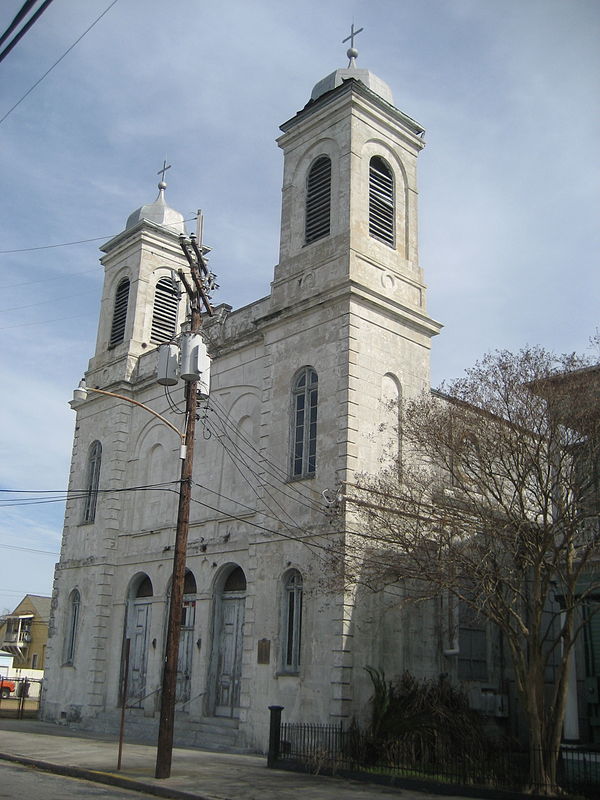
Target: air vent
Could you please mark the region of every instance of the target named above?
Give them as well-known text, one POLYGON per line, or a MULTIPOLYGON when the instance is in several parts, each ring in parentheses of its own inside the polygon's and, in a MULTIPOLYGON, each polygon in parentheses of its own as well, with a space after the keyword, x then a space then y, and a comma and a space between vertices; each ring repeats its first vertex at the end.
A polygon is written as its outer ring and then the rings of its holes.
POLYGON ((123 341, 125 333, 125 329, 127 317, 128 300, 130 281, 126 278, 120 282, 116 290, 114 310, 109 347, 113 347, 123 341))
POLYGON ((394 232, 394 184, 392 172, 385 162, 379 157, 373 157, 370 162, 369 177, 369 235, 394 248, 395 243, 394 232))
POLYGON ((315 161, 310 170, 307 183, 306 209, 305 240, 307 244, 329 235, 330 229, 331 183, 331 160, 325 156, 321 156, 315 161))
POLYGON ((169 341, 175 335, 176 331, 179 294, 177 287, 170 278, 164 277, 157 282, 155 294, 150 342, 154 344, 158 344, 169 341))

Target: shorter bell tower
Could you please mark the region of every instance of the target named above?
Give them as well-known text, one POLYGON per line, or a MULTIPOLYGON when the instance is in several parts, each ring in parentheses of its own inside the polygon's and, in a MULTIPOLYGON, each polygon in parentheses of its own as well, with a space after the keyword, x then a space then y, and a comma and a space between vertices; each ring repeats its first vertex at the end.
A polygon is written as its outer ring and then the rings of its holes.
MULTIPOLYGON (((165 200, 166 183, 162 179, 158 185, 159 193, 154 202, 142 206, 129 216, 124 230, 100 247, 105 254, 101 259, 105 274, 95 354, 90 361, 87 378, 90 385, 106 386, 116 382, 130 380, 140 355, 164 341, 168 341, 179 332, 185 317, 186 303, 180 291, 177 269, 189 270, 179 243, 179 236, 185 232, 183 215, 168 206, 165 200)), ((166 163, 159 173, 164 178, 166 163)))

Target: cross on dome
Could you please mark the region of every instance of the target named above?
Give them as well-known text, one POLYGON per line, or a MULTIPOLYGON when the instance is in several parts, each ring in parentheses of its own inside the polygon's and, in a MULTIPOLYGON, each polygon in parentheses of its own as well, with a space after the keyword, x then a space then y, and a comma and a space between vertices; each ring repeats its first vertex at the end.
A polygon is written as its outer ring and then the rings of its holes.
POLYGON ((365 29, 362 27, 357 30, 354 29, 354 24, 352 21, 351 28, 351 32, 349 36, 345 38, 342 42, 343 43, 350 41, 350 47, 347 51, 347 55, 349 59, 349 68, 355 66, 355 60, 358 56, 358 52, 354 46, 354 40, 357 35, 365 29))
POLYGON ((164 176, 166 171, 171 168, 171 165, 167 165, 166 158, 163 162, 163 167, 156 173, 161 176, 161 183, 160 181, 159 188, 166 188, 166 185, 164 180, 164 176), (160 184, 164 184, 162 187, 160 184))

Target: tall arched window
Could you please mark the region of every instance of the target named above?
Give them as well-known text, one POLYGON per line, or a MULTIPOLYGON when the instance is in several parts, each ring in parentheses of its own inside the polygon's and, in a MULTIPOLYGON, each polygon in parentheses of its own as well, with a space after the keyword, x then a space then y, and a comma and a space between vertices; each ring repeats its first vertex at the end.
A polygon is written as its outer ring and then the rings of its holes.
POLYGON ((154 344, 158 344, 171 340, 176 332, 179 292, 176 283, 169 277, 161 277, 156 284, 150 341, 154 344))
POLYGON ((380 156, 375 156, 370 159, 369 172, 369 235, 394 248, 395 243, 394 226, 394 209, 395 205, 394 192, 394 179, 392 171, 385 161, 380 156))
POLYGON ((118 285, 115 295, 115 300, 109 347, 113 347, 122 342, 124 339, 127 316, 128 301, 130 282, 128 278, 124 278, 118 285))
POLYGON ((318 395, 318 377, 316 371, 311 367, 306 366, 299 372, 294 382, 292 394, 293 406, 293 421, 292 438, 293 442, 292 463, 292 477, 305 477, 314 475, 316 470, 317 417, 318 395))
POLYGON ((308 175, 306 197, 305 241, 306 245, 330 234, 331 184, 331 160, 326 156, 320 156, 312 165, 308 175))
POLYGON ((301 637, 303 584, 301 574, 296 570, 291 570, 284 576, 283 591, 282 662, 282 668, 284 672, 298 672, 301 660, 301 637))
POLYGON ((74 661, 77 633, 79 621, 81 597, 78 589, 73 589, 69 596, 67 615, 67 625, 65 633, 63 663, 66 665, 72 665, 74 661))
POLYGON ((83 520, 84 523, 90 523, 94 522, 95 518, 102 452, 102 447, 100 442, 96 439, 90 447, 88 458, 86 483, 85 490, 86 492, 84 501, 83 520))

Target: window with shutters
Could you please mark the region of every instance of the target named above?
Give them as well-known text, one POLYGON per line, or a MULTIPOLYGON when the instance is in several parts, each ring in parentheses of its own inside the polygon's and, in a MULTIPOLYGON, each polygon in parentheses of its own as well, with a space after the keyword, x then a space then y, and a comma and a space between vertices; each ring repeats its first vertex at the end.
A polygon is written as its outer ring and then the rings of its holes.
POLYGON ((317 415, 318 393, 318 379, 316 371, 311 367, 304 367, 296 376, 293 386, 293 414, 292 437, 293 448, 292 455, 292 477, 296 478, 309 477, 314 475, 316 471, 317 415))
POLYGON ((154 344, 170 341, 176 333, 179 297, 179 291, 174 281, 168 277, 163 277, 156 283, 150 341, 154 344))
POLYGON ((369 172, 369 235, 383 242, 391 247, 395 246, 394 219, 395 214, 394 181, 393 173, 385 161, 380 156, 375 156, 370 159, 369 172))
POLYGON ((109 347, 113 347, 120 343, 124 340, 127 317, 128 300, 130 284, 129 278, 125 278, 119 284, 116 291, 114 308, 109 347))
POLYGON ((90 523, 94 522, 95 518, 102 452, 102 447, 100 442, 96 440, 91 445, 88 458, 86 488, 84 498, 83 523, 90 523))
POLYGON ((282 672, 295 673, 299 671, 301 660, 301 637, 302 615, 303 585, 301 574, 296 570, 290 570, 284 577, 283 587, 284 591, 283 602, 282 651, 282 672))
POLYGON ((330 231, 331 189, 331 160, 326 156, 320 156, 312 165, 308 175, 306 197, 305 242, 307 244, 329 235, 330 231))

